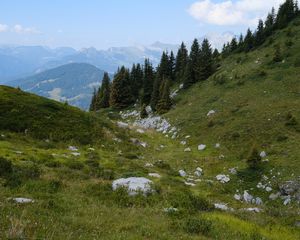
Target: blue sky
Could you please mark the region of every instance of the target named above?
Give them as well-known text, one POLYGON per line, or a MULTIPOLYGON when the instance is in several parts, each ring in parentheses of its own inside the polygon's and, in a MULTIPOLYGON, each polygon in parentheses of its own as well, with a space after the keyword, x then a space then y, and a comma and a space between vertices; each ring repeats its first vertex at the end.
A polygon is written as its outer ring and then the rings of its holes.
POLYGON ((84 0, 2 0, 0 11, 0 44, 39 45, 45 45, 53 47, 64 46, 70 46, 78 49, 84 47, 95 47, 99 49, 104 49, 115 46, 148 45, 156 41, 168 43, 179 43, 183 41, 189 41, 196 37, 200 37, 209 34, 219 34, 230 31, 237 34, 249 27, 254 27, 258 18, 266 15, 273 5, 277 6, 283 0, 197 0, 84 0))

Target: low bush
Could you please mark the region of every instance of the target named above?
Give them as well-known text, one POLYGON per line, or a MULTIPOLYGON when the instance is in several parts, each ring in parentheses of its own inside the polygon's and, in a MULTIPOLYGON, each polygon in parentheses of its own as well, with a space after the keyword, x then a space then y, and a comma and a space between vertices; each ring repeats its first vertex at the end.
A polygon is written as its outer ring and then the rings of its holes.
POLYGON ((212 222, 209 220, 205 219, 201 217, 190 217, 186 219, 183 225, 184 230, 188 233, 191 234, 201 234, 208 237, 212 229, 212 222))

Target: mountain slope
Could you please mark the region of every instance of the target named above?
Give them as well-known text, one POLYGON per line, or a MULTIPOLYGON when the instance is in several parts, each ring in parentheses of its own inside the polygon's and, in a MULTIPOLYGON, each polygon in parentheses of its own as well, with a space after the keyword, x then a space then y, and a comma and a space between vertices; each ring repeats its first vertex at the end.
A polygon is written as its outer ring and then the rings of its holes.
POLYGON ((196 146, 201 143, 207 144, 209 151, 213 151, 215 143, 220 143, 226 159, 235 159, 242 162, 247 156, 252 146, 257 145, 259 149, 268 152, 273 164, 279 168, 283 168, 287 171, 292 170, 299 175, 300 171, 300 154, 298 146, 300 139, 300 66, 299 62, 300 56, 300 19, 298 18, 287 28, 278 32, 267 40, 265 44, 255 51, 248 53, 234 54, 222 61, 219 70, 208 80, 197 84, 187 91, 182 91, 176 99, 176 107, 165 116, 190 136, 189 144, 196 146), (282 62, 276 63, 273 59, 277 46, 281 46, 282 62), (206 116, 211 109, 217 113, 206 116))
POLYGON ((47 97, 59 101, 67 101, 72 105, 77 106, 83 109, 87 109, 89 105, 94 87, 98 87, 101 83, 103 77, 104 71, 101 70, 89 64, 81 63, 73 63, 65 65, 52 69, 48 70, 38 74, 22 79, 15 80, 8 83, 6 83, 12 86, 18 86, 22 89, 29 92, 35 93, 41 96, 47 97))
POLYGON ((17 89, 5 86, 0 86, 0 131, 10 131, 20 133, 25 133, 29 136, 35 137, 39 139, 46 139, 60 141, 69 141, 73 140, 79 142, 86 143, 90 143, 96 140, 103 138, 103 133, 102 128, 109 125, 100 119, 94 117, 74 107, 66 105, 41 97, 21 91, 17 89))

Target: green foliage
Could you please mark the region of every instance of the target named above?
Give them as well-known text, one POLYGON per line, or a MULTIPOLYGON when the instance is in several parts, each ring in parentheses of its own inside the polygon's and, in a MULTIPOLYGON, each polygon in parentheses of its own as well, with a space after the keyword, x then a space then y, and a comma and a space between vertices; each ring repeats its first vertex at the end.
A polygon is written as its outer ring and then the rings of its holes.
POLYGON ((143 105, 140 113, 140 117, 143 118, 147 118, 148 116, 148 114, 146 110, 146 106, 144 105, 143 105))
POLYGON ((190 217, 185 220, 183 227, 186 232, 190 234, 201 234, 208 237, 212 229, 212 222, 202 217, 190 217))
POLYGON ((275 45, 274 49, 275 48, 273 59, 273 62, 277 63, 282 61, 283 60, 282 56, 281 49, 280 45, 275 45))
POLYGON ((8 160, 2 157, 0 157, 0 177, 4 177, 7 176, 13 172, 12 164, 11 161, 8 160))
POLYGON ((247 159, 247 163, 250 169, 254 169, 254 170, 259 168, 261 166, 261 162, 262 160, 259 153, 257 148, 254 145, 251 150, 247 159))

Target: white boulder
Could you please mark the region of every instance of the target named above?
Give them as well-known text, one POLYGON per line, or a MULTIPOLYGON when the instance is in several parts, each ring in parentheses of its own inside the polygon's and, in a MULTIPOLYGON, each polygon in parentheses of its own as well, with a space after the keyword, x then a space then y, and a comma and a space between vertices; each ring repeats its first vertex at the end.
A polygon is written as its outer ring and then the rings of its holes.
POLYGON ((13 198, 12 200, 17 203, 23 204, 24 203, 34 203, 34 200, 33 199, 25 198, 19 197, 21 198, 13 198))
POLYGON ((123 178, 119 179, 113 181, 112 186, 112 187, 114 191, 119 188, 122 187, 127 188, 128 194, 132 196, 133 196, 139 193, 140 192, 144 194, 150 193, 153 191, 151 187, 152 181, 146 178, 142 177, 131 177, 127 178, 123 178))
POLYGON ((179 170, 179 175, 182 177, 186 177, 187 175, 187 173, 183 170, 179 170))
POLYGON ((216 179, 222 183, 228 183, 230 180, 229 176, 221 174, 220 174, 216 176, 216 179))
POLYGON ((260 154, 261 159, 262 158, 265 158, 267 155, 265 151, 262 151, 260 154))
POLYGON ((121 121, 117 122, 117 126, 120 128, 126 129, 129 128, 129 124, 128 124, 124 122, 119 122, 121 121))
POLYGON ((161 178, 161 175, 157 173, 149 173, 148 176, 156 178, 161 178))
POLYGON ((198 145, 198 150, 201 151, 205 149, 206 147, 207 146, 203 144, 199 144, 201 145, 198 145))
POLYGON ((191 152, 191 148, 187 147, 189 148, 185 148, 184 151, 185 152, 191 152))
POLYGON ((250 203, 252 202, 253 198, 253 196, 252 195, 247 192, 249 191, 244 191, 243 198, 245 202, 250 203))
POLYGON ((78 151, 78 148, 74 146, 70 146, 69 145, 68 150, 73 151, 78 151))
POLYGON ((207 114, 208 117, 215 114, 217 112, 214 110, 210 110, 207 114))
POLYGON ((234 197, 235 200, 240 201, 242 200, 242 196, 239 194, 235 194, 234 197))

